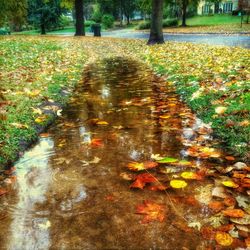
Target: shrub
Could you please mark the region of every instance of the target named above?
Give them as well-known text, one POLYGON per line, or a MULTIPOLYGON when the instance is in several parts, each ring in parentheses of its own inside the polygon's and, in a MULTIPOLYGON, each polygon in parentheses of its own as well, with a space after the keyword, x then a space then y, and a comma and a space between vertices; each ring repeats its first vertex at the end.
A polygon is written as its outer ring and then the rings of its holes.
POLYGON ((166 19, 164 20, 163 21, 163 27, 169 27, 178 26, 178 20, 176 19, 166 19))
POLYGON ((85 27, 90 27, 97 22, 90 20, 86 20, 84 23, 85 27))
POLYGON ((102 18, 102 23, 105 29, 106 28, 112 28, 114 24, 114 20, 115 21, 113 16, 111 15, 104 15, 102 18))
POLYGON ((144 21, 139 23, 139 25, 135 28, 138 30, 150 29, 151 23, 149 20, 148 21, 144 21))
POLYGON ((6 29, 2 28, 0 28, 0 35, 7 35, 9 33, 6 29))
POLYGON ((93 12, 91 18, 92 20, 98 23, 100 23, 102 19, 102 14, 100 8, 100 6, 98 5, 94 5, 93 9, 94 7, 93 12))
POLYGON ((60 18, 59 23, 59 27, 65 27, 71 25, 72 21, 70 17, 64 16, 62 15, 60 18))

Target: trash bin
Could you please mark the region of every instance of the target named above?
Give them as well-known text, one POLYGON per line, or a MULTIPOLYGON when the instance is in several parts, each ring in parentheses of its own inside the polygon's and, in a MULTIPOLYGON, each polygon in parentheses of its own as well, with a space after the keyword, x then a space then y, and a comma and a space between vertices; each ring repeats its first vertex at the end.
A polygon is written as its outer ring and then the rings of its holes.
POLYGON ((101 35, 101 25, 99 24, 93 24, 91 27, 91 29, 94 34, 94 36, 100 37, 101 35))

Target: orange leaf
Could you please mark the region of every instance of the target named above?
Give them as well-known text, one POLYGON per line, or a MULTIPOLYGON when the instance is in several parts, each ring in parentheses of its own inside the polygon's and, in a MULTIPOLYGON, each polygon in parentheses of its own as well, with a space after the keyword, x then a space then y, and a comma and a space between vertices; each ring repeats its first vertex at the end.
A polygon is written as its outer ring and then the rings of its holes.
POLYGON ((147 161, 149 162, 144 162, 144 168, 147 169, 151 169, 157 167, 159 164, 157 162, 147 161))
POLYGON ((224 204, 221 202, 217 201, 214 201, 210 202, 208 206, 209 206, 210 209, 217 213, 218 212, 219 212, 224 209, 224 204))
POLYGON ((222 225, 216 229, 219 231, 226 232, 228 232, 234 228, 234 225, 232 224, 225 224, 227 225, 222 225))
POLYGON ((247 248, 250 247, 250 237, 249 237, 245 239, 245 241, 247 248))
POLYGON ((201 228, 201 234, 204 239, 209 240, 213 240, 215 236, 215 232, 213 227, 209 226, 205 226, 201 228))
POLYGON ((148 169, 150 169, 154 168, 158 166, 158 163, 154 162, 146 161, 148 162, 131 162, 128 164, 128 168, 133 171, 140 171, 148 169))
POLYGON ((229 161, 234 161, 236 159, 232 156, 226 156, 225 159, 229 161))
POLYGON ((148 187, 149 190, 154 191, 163 191, 167 189, 168 187, 164 185, 156 185, 148 187))
POLYGON ((103 143, 101 139, 92 139, 90 145, 94 147, 102 147, 103 145, 103 143))
POLYGON ((8 194, 8 191, 4 189, 0 188, 0 196, 5 195, 7 192, 8 194))
POLYGON ((148 223, 152 221, 158 221, 163 222, 163 221, 165 218, 165 207, 162 205, 158 204, 154 202, 148 201, 144 201, 143 204, 137 205, 136 209, 136 213, 144 215, 144 219, 140 222, 144 224, 147 223, 148 223))
POLYGON ((216 231, 215 239, 218 244, 222 246, 229 246, 233 243, 233 239, 228 233, 224 232, 222 232, 218 231, 217 233, 216 231))
POLYGON ((229 210, 224 210, 223 212, 224 216, 226 216, 236 218, 242 218, 245 214, 243 210, 239 209, 227 209, 229 210))
POLYGON ((146 173, 142 173, 144 174, 140 174, 134 178, 136 179, 130 186, 130 188, 136 188, 143 189, 147 183, 149 183, 157 181, 157 180, 153 175, 146 173))

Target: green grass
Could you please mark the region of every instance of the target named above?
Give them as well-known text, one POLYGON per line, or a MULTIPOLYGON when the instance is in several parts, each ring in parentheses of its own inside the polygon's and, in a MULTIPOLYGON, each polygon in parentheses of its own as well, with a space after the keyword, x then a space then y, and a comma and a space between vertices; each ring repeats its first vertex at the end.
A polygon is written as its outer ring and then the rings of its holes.
MULTIPOLYGON (((187 19, 187 25, 194 26, 202 26, 217 25, 234 24, 238 24, 241 22, 241 18, 242 17, 229 15, 227 14, 220 15, 216 14, 218 15, 208 16, 198 16, 192 17, 187 19)), ((181 22, 180 23, 181 25, 181 22)))
POLYGON ((82 52, 78 54, 74 51, 74 57, 68 42, 57 42, 46 39, 29 38, 17 37, 19 38, 8 37, 0 40, 1 54, 0 66, 1 77, 0 94, 0 104, 7 102, 8 104, 0 105, 0 168, 9 162, 13 162, 16 158, 20 149, 20 143, 29 143, 37 138, 37 127, 44 126, 50 122, 56 111, 52 109, 49 115, 39 106, 50 100, 63 106, 67 101, 68 95, 62 95, 62 90, 68 90, 70 93, 81 77, 82 65, 86 58, 82 52))

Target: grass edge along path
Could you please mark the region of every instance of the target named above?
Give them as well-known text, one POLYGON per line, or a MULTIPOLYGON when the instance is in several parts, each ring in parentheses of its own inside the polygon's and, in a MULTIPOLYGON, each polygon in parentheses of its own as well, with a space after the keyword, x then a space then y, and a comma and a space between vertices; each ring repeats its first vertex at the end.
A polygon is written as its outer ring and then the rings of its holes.
POLYGON ((206 123, 210 124, 214 132, 215 136, 221 139, 228 153, 232 153, 242 158, 248 162, 250 158, 250 108, 250 63, 249 59, 250 55, 250 51, 246 49, 236 48, 231 48, 220 46, 195 45, 186 43, 181 43, 173 46, 173 43, 167 43, 163 45, 151 46, 142 56, 155 71, 160 74, 166 76, 167 84, 174 84, 177 92, 195 113, 206 123))
POLYGON ((47 128, 60 113, 62 108, 67 102, 73 90, 81 78, 83 65, 86 60, 86 56, 84 54, 72 49, 72 44, 67 41, 62 41, 56 42, 43 39, 31 38, 30 39, 18 37, 17 39, 9 38, 0 40, 1 55, 0 60, 0 78, 1 82, 0 97, 0 170, 8 166, 18 159, 20 155, 27 147, 37 140, 39 134, 47 128))

